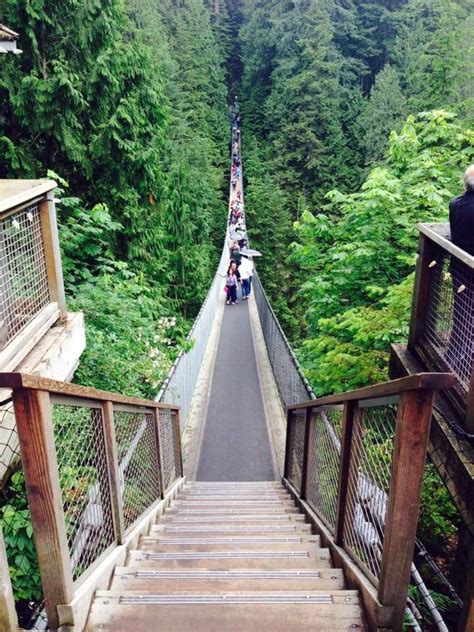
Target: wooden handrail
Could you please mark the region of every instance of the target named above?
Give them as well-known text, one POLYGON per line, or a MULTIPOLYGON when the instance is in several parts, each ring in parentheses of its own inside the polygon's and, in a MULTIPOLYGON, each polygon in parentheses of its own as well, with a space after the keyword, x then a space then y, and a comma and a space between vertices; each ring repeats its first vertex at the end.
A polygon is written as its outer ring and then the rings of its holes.
MULTIPOLYGON (((377 627, 401 630, 406 605, 419 511, 419 503, 434 399, 436 391, 454 386, 455 376, 450 373, 420 373, 403 378, 287 407, 287 442, 283 483, 291 485, 301 503, 309 502, 318 514, 320 509, 312 505, 314 498, 308 498, 307 482, 313 474, 310 463, 315 467, 314 451, 324 450, 323 442, 310 441, 315 413, 323 413, 326 407, 343 404, 341 437, 335 449, 338 466, 338 487, 327 488, 326 492, 335 494, 336 502, 335 522, 330 525, 325 514, 317 516, 324 528, 329 526, 329 546, 347 552, 356 562, 364 576, 377 590, 377 600, 385 611, 382 616, 375 601, 370 607, 378 619, 377 627), (363 473, 359 461, 364 451, 361 447, 364 438, 362 418, 358 411, 365 409, 364 400, 371 400, 370 404, 386 406, 394 395, 399 395, 393 434, 393 446, 389 487, 386 497, 386 515, 382 518, 383 532, 380 537, 383 548, 379 576, 375 575, 353 547, 350 538, 346 540, 346 530, 349 524, 355 529, 354 503, 358 502, 359 478, 371 476, 363 473), (295 412, 305 410, 304 439, 301 453, 299 447, 296 455, 290 453, 290 434, 295 428, 292 418, 295 412), (301 484, 297 490, 297 484, 291 478, 292 462, 296 462, 301 472, 301 484)), ((300 412, 298 424, 302 424, 300 412)))
POLYGON ((415 374, 401 378, 342 393, 322 397, 317 399, 291 405, 287 406, 289 411, 294 410, 310 408, 318 408, 324 406, 342 404, 349 401, 356 401, 397 395, 409 391, 427 389, 438 390, 450 388, 455 384, 455 376, 451 373, 427 373, 415 374))
POLYGON ((455 245, 451 240, 451 233, 449 224, 447 223, 427 224, 421 223, 416 225, 420 232, 443 249, 453 255, 469 267, 474 269, 474 258, 461 248, 455 245))
POLYGON ((107 401, 115 403, 132 405, 150 408, 155 408, 175 410, 179 410, 179 406, 128 396, 84 386, 63 382, 19 372, 9 373, 0 373, 0 388, 25 389, 47 391, 51 394, 65 396, 85 398, 90 400, 107 401))
MULTIPOLYGON (((126 541, 128 534, 124 518, 126 473, 121 471, 120 454, 117 447, 115 415, 124 411, 141 414, 144 418, 139 427, 133 427, 132 437, 128 440, 134 451, 146 427, 153 438, 149 447, 150 458, 154 460, 160 489, 156 488, 156 496, 148 498, 148 507, 141 508, 140 519, 160 501, 164 501, 167 491, 163 484, 164 458, 176 468, 173 477, 166 481, 168 486, 182 477, 182 459, 179 423, 179 407, 139 398, 127 396, 22 373, 0 373, 0 387, 11 388, 28 499, 49 626, 52 630, 74 625, 75 615, 69 605, 75 597, 77 588, 102 562, 102 555, 109 555, 126 541), (92 464, 97 473, 97 481, 92 479, 86 491, 89 504, 90 490, 97 488, 100 493, 104 531, 108 533, 107 547, 94 550, 85 567, 73 581, 74 565, 81 555, 68 540, 57 451, 57 440, 61 430, 55 429, 52 406, 56 403, 74 407, 98 408, 100 412, 92 414, 90 431, 94 437, 91 444, 92 464), (160 417, 168 414, 172 410, 171 423, 172 452, 165 457, 161 448, 160 417)), ((87 508, 81 512, 80 520, 87 518, 87 508)), ((79 447, 67 445, 63 453, 79 447)))

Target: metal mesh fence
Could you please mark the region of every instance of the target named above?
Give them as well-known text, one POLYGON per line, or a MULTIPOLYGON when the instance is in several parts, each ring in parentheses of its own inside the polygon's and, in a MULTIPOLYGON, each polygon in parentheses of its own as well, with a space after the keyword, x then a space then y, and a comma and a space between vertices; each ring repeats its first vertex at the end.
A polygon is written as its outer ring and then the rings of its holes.
POLYGON ((176 360, 164 385, 157 397, 157 401, 180 406, 182 428, 186 426, 194 391, 219 302, 222 298, 223 281, 229 257, 227 244, 225 243, 217 271, 207 296, 186 340, 193 342, 193 346, 189 351, 181 353, 176 360))
POLYGON ((33 205, 14 214, 0 221, 0 349, 4 348, 43 308, 51 302, 46 267, 39 209, 37 205, 33 205))
POLYGON ((314 399, 315 395, 306 379, 272 308, 270 304, 256 272, 255 272, 252 283, 260 321, 267 350, 274 375, 283 403, 288 405, 314 399))
POLYGON ((336 409, 324 411, 316 411, 313 415, 309 439, 310 443, 309 448, 307 484, 307 490, 306 497, 307 501, 333 532, 335 528, 336 518, 341 437, 343 418, 343 410, 342 406, 336 409))
POLYGON ((426 320, 421 345, 425 350, 427 364, 434 370, 445 370, 456 373, 457 381, 454 396, 458 404, 464 409, 472 372, 474 345, 474 320, 472 316, 474 312, 474 270, 445 250, 439 249, 435 259, 426 265, 433 266, 428 302, 426 320))
POLYGON ((161 448, 163 484, 165 491, 181 474, 181 458, 179 448, 179 432, 176 413, 171 410, 159 409, 159 432, 161 448))
POLYGON ((101 408, 93 408, 70 404, 53 403, 52 412, 58 467, 67 537, 71 560, 73 579, 77 580, 82 574, 115 540, 105 447, 101 408))
POLYGON ((374 579, 378 580, 380 573, 388 495, 389 489, 397 407, 391 403, 382 406, 359 408, 355 411, 353 435, 351 446, 346 513, 344 524, 344 545, 357 560, 370 572, 374 579))
POLYGON ((154 412, 149 410, 137 411, 118 410, 114 409, 114 414, 119 468, 120 486, 122 491, 124 523, 126 529, 133 524, 146 509, 160 497, 162 491, 160 485, 159 471, 160 465, 154 412))
POLYGON ((293 410, 290 414, 287 430, 287 455, 286 453, 287 475, 288 479, 299 493, 301 493, 301 489, 303 462, 305 433, 305 426, 306 410, 293 410))

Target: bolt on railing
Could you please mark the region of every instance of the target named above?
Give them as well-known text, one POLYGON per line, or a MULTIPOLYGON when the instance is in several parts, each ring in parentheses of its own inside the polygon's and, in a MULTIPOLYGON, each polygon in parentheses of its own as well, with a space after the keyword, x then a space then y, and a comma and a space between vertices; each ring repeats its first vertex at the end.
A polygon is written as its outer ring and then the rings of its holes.
POLYGON ((465 430, 474 434, 474 374, 473 365, 474 343, 474 321, 472 317, 474 306, 474 258, 453 244, 450 239, 449 224, 419 224, 420 242, 417 263, 408 348, 420 358, 429 370, 440 371, 452 371, 457 378, 454 388, 449 392, 448 396, 464 423, 465 430))
POLYGON ((42 181, 0 181, 0 288, 0 369, 10 370, 17 366, 38 340, 60 316, 65 316, 65 300, 54 202, 52 191, 56 185, 55 181, 46 180, 42 181))
POLYGON ((401 629, 407 598, 419 510, 419 502, 434 396, 437 390, 450 388, 455 382, 454 375, 442 373, 424 373, 349 392, 289 406, 284 478, 296 495, 308 505, 328 531, 334 544, 344 549, 376 588, 380 604, 389 608, 390 625, 381 625, 396 630, 401 629))
POLYGON ((135 398, 19 373, 0 373, 0 388, 11 388, 21 451, 21 457, 49 627, 54 630, 63 625, 72 625, 70 610, 65 606, 71 602, 77 589, 108 554, 124 541, 136 523, 164 498, 166 492, 183 474, 181 452, 178 407, 135 398))

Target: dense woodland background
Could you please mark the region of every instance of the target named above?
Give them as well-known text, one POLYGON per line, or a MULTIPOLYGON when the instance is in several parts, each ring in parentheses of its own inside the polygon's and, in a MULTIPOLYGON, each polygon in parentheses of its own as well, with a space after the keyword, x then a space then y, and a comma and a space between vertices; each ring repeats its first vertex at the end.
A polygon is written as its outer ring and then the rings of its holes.
MULTIPOLYGON (((389 343, 406 340, 417 239, 416 222, 446 220, 448 200, 462 191, 462 171, 474 158, 474 14, 469 0, 64 0, 2 0, 1 20, 20 33, 21 56, 0 59, 0 172, 3 177, 55 177, 60 184, 60 226, 69 308, 86 312, 88 344, 75 379, 79 382, 134 395, 154 396, 180 347, 213 277, 225 230, 229 127, 228 105, 238 94, 243 120, 243 142, 247 221, 252 244, 264 252, 258 267, 261 279, 317 394, 345 390, 386 378, 389 343)), ((454 544, 458 519, 436 474, 427 468, 421 534, 433 553, 442 559, 454 544)), ((31 570, 16 578, 17 596, 31 584, 31 570)))

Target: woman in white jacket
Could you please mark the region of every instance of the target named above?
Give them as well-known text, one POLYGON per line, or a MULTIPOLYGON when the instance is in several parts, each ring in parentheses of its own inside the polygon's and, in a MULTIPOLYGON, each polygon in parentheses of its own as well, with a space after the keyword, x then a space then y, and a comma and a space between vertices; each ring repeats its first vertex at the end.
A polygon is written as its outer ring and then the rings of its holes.
POLYGON ((242 299, 245 300, 249 298, 251 290, 251 279, 253 275, 253 268, 254 270, 253 262, 250 257, 243 255, 241 261, 239 268, 242 284, 242 299))

